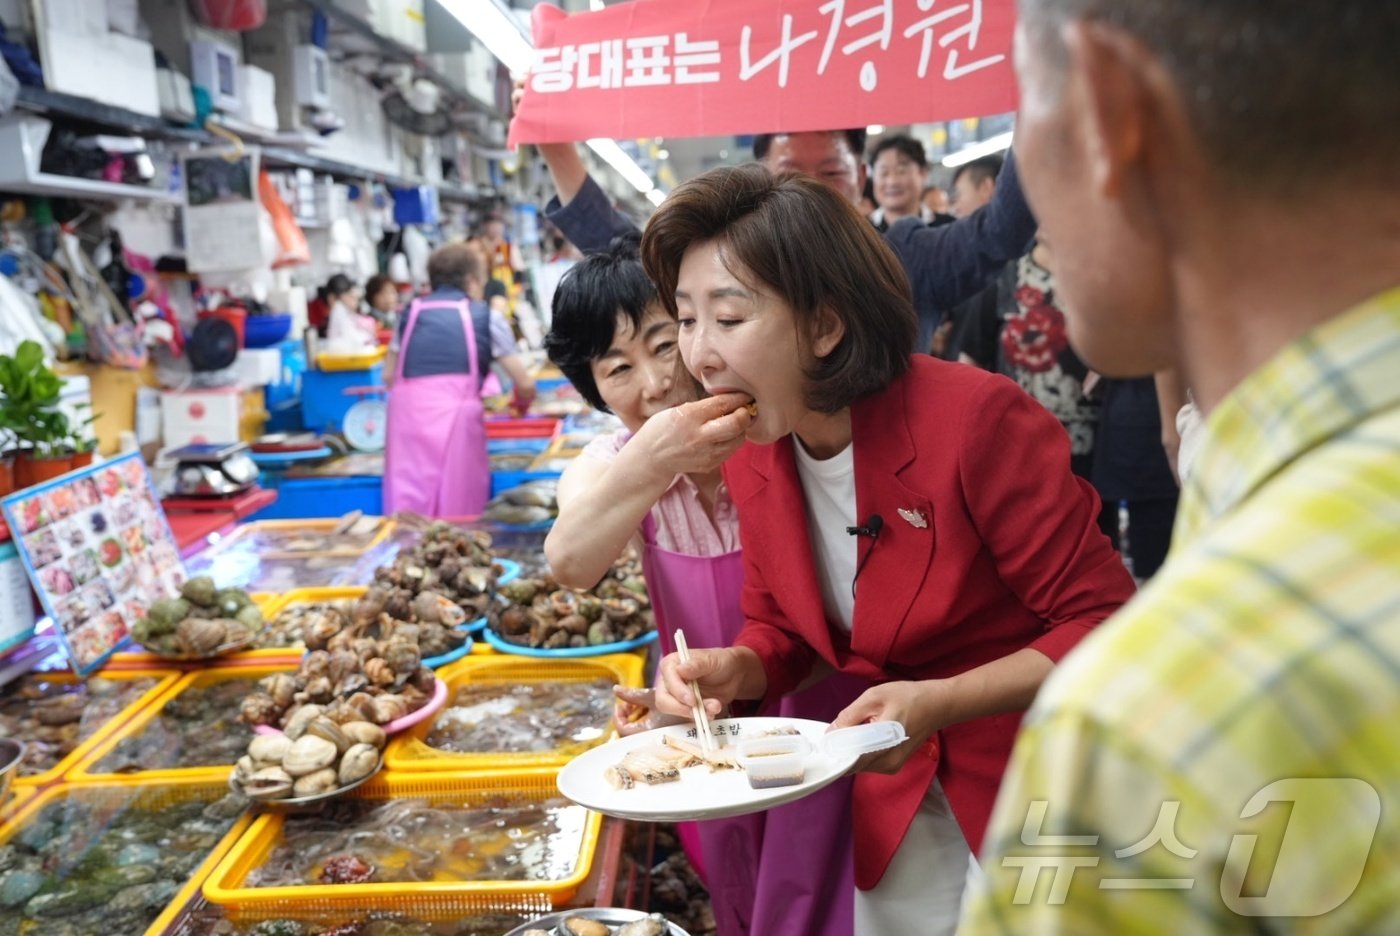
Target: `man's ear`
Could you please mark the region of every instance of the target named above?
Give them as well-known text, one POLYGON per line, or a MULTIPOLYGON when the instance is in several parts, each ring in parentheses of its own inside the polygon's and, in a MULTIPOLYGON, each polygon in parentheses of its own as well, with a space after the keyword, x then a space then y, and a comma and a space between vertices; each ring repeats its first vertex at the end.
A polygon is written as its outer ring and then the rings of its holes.
POLYGON ((1077 99, 1084 105, 1078 109, 1075 132, 1080 133, 1088 159, 1091 183, 1098 194, 1110 198, 1121 197, 1128 176, 1141 166, 1148 143, 1153 101, 1141 63, 1155 59, 1135 37, 1107 24, 1077 18, 1063 25, 1062 36, 1066 51, 1067 80, 1078 85, 1077 99))

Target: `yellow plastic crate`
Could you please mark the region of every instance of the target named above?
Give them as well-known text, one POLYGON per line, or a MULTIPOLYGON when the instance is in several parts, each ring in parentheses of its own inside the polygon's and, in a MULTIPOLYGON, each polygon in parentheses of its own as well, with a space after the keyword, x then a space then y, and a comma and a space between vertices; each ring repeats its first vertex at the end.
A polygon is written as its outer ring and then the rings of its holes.
POLYGON ((38 793, 38 788, 32 786, 12 786, 8 796, 0 807, 0 837, 6 833, 11 818, 17 815, 22 808, 38 793))
MULTIPOLYGON (((558 880, 506 881, 442 881, 260 887, 243 887, 250 874, 262 865, 281 841, 287 816, 274 814, 261 815, 205 882, 204 898, 223 907, 232 919, 263 918, 288 913, 350 909, 369 909, 423 913, 479 910, 505 902, 544 896, 557 908, 571 900, 590 873, 601 826, 601 815, 587 810, 578 840, 578 858, 571 874, 558 880)), ((533 802, 558 797, 555 769, 534 769, 517 771, 445 772, 430 774, 397 774, 387 771, 346 796, 373 801, 420 798, 436 805, 477 805, 499 797, 533 802)))
MULTIPOLYGON (((72 768, 86 758, 93 749, 130 721, 133 716, 144 709, 167 691, 180 679, 180 674, 174 669, 133 669, 117 671, 104 669, 92 677, 118 681, 132 681, 140 679, 155 679, 156 683, 122 709, 51 768, 41 773, 27 776, 16 775, 13 783, 16 788, 25 787, 37 788, 46 786, 60 779, 72 768)), ((67 671, 41 675, 45 680, 62 683, 75 683, 79 679, 67 671)))
MULTIPOLYGON (((222 781, 184 779, 160 781, 129 780, 84 784, 59 784, 39 793, 17 810, 8 810, 0 829, 0 845, 4 845, 44 808, 57 801, 71 798, 90 803, 118 805, 123 803, 154 809, 201 797, 213 803, 228 793, 228 786, 222 781)), ((252 817, 246 810, 232 825, 195 870, 165 910, 143 931, 146 936, 158 936, 163 933, 211 872, 252 824, 252 817)))
MULTIPOLYGON (((115 781, 125 777, 137 777, 143 780, 182 780, 190 778, 211 779, 226 782, 234 764, 163 768, 115 774, 95 772, 101 761, 126 739, 140 736, 162 713, 166 705, 191 688, 202 688, 235 679, 257 680, 276 672, 295 672, 298 662, 213 668, 187 674, 117 731, 107 736, 89 752, 67 779, 76 782, 115 781)), ((227 713, 227 721, 234 722, 238 713, 234 710, 227 713)), ((252 737, 251 729, 247 729, 248 737, 252 737)))
POLYGON ((451 707, 459 690, 468 685, 518 685, 526 683, 571 682, 579 683, 604 678, 625 686, 641 686, 644 660, 634 654, 617 654, 591 658, 551 660, 517 657, 501 654, 490 657, 469 656, 439 671, 439 675, 449 686, 448 704, 434 716, 392 740, 386 752, 386 768, 395 771, 511 770, 526 767, 560 767, 582 752, 608 740, 612 734, 604 734, 592 742, 576 744, 546 752, 453 753, 430 747, 426 740, 446 709, 451 707))
POLYGON ((372 350, 354 354, 335 354, 328 352, 319 353, 316 358, 316 367, 322 371, 337 371, 364 370, 382 362, 387 354, 387 348, 381 346, 372 350))

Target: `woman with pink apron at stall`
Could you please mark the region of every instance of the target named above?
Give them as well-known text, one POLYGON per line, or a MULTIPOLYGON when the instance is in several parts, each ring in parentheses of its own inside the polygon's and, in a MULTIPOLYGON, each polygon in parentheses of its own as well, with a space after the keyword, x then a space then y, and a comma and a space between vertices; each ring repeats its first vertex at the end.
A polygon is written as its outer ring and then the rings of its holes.
MULTIPOLYGON (((718 467, 741 443, 751 417, 744 407, 750 400, 735 393, 697 401, 695 384, 678 368, 675 321, 662 309, 636 258, 635 244, 622 241, 608 253, 584 260, 566 275, 555 294, 552 330, 545 344, 551 358, 594 407, 617 414, 625 429, 593 440, 559 481, 560 515, 544 546, 554 575, 564 586, 592 587, 630 543, 639 548, 663 650, 673 650, 675 630, 684 629, 690 647, 728 647, 744 623, 738 606, 743 579, 737 520, 718 467)), ((710 892, 719 936, 849 936, 853 930, 853 880, 848 780, 842 780, 799 804, 741 817, 681 824, 678 829, 687 853, 710 892)), ((829 679, 784 699, 778 714, 830 721, 866 687, 853 681, 829 679)), ((649 705, 650 690, 618 690, 622 731, 631 732, 664 724, 652 714, 632 723, 630 716, 649 705)))
POLYGON ((450 244, 434 252, 427 263, 432 293, 412 302, 402 315, 387 369, 391 375, 383 491, 385 514, 410 511, 431 517, 466 517, 479 515, 490 496, 490 480, 481 385, 494 360, 514 382, 514 406, 522 412, 534 395, 534 384, 517 352, 509 326, 481 301, 485 273, 484 258, 468 244, 450 244))

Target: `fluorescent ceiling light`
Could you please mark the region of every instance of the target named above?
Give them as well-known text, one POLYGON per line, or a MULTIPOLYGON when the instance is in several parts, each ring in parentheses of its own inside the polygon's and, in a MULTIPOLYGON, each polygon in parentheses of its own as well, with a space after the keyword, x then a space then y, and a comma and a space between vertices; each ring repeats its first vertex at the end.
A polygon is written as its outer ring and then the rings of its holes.
POLYGON ((600 11, 606 8, 604 0, 590 0, 590 11, 600 11))
POLYGON ((866 129, 867 135, 874 136, 882 134, 885 129, 885 125, 875 124, 868 125, 866 129))
MULTIPOLYGON (((498 0, 440 0, 444 8, 453 15, 499 60, 513 73, 526 74, 534 61, 534 49, 531 41, 522 30, 522 26, 498 0)), ((656 187, 648 175, 612 139, 598 138, 587 140, 589 147, 641 193, 648 194, 656 187)), ((601 8, 601 2, 594 0, 594 9, 601 8)))
POLYGON ((647 198, 654 206, 660 206, 666 197, 666 193, 658 188, 654 188, 645 194, 647 198))
POLYGON ((986 156, 1006 150, 1012 145, 1013 132, 1006 132, 967 147, 942 159, 942 165, 949 168, 954 168, 986 156))
POLYGON ((640 168, 636 162, 621 149, 615 140, 604 138, 594 138, 587 141, 587 145, 600 157, 640 192, 647 194, 656 188, 649 176, 640 168))
POLYGON ((497 58, 511 71, 523 73, 529 69, 534 57, 531 41, 522 32, 517 20, 495 0, 440 0, 443 7, 454 16, 497 58))

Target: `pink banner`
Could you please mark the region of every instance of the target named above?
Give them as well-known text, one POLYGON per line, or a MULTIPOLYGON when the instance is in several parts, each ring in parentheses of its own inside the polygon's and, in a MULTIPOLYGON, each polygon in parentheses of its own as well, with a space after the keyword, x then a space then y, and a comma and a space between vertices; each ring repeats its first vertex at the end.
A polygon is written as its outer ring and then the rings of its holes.
POLYGON ((595 137, 697 136, 828 129, 947 120, 1014 110, 1016 89, 1010 62, 1015 0, 635 0, 596 12, 568 15, 546 3, 534 7, 532 26, 537 54, 510 135, 511 143, 565 142, 595 137))

